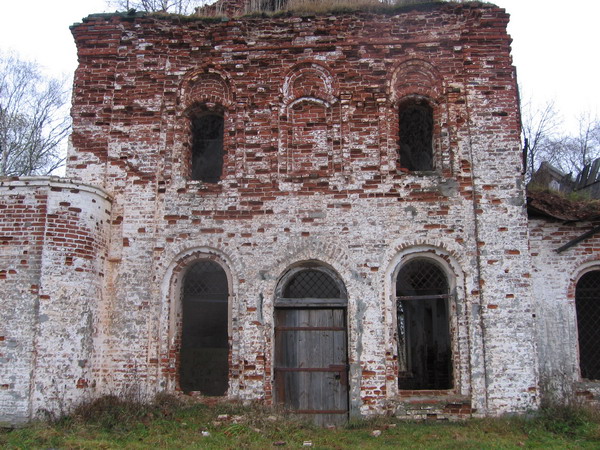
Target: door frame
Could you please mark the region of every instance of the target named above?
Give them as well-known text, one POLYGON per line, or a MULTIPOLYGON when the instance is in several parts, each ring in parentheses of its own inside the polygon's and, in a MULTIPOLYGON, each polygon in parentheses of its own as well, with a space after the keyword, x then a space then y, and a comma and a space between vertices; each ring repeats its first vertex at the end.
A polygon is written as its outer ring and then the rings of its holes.
POLYGON ((327 371, 336 372, 340 372, 340 379, 344 380, 346 387, 346 410, 345 419, 349 419, 350 407, 350 382, 348 358, 349 354, 349 347, 348 298, 345 286, 337 272, 321 263, 316 261, 308 261, 295 266, 285 272, 278 282, 275 293, 275 298, 273 312, 273 369, 272 380, 273 398, 275 403, 280 403, 278 398, 277 369, 275 366, 275 357, 277 341, 276 336, 275 329, 277 325, 276 320, 276 311, 283 309, 305 310, 314 309, 339 309, 343 310, 344 322, 345 353, 344 358, 346 362, 343 368, 339 367, 331 368, 327 371), (296 298, 287 298, 283 296, 284 290, 288 283, 300 272, 307 270, 314 270, 322 272, 329 276, 335 283, 340 293, 339 298, 316 298, 312 297, 296 298))

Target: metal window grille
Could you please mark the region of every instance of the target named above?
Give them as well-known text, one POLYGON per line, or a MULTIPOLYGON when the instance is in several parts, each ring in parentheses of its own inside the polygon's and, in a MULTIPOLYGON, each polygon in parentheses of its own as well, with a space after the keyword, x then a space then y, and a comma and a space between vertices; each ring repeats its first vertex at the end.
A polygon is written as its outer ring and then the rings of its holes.
POLYGON ((443 298, 448 297, 448 286, 447 279, 443 271, 435 264, 423 259, 414 259, 403 266, 398 274, 396 287, 397 291, 396 296, 402 300, 408 300, 414 298, 443 298))
POLYGON ((226 275, 222 267, 214 261, 199 261, 192 264, 187 271, 184 278, 183 291, 184 298, 187 300, 213 300, 227 301, 228 297, 228 285, 226 275))
POLYGON ((596 270, 587 273, 582 276, 578 282, 576 288, 576 305, 579 345, 580 367, 582 378, 596 380, 600 379, 600 271, 596 270))
POLYGON ((445 273, 437 264, 425 259, 413 259, 404 265, 398 273, 396 285, 397 302, 398 382, 400 389, 448 389, 452 387, 452 363, 447 302, 449 295, 449 287, 445 273))
POLYGON ((322 271, 311 269, 307 269, 296 273, 290 280, 285 287, 283 293, 283 298, 342 298, 342 294, 340 289, 335 280, 329 275, 322 271))

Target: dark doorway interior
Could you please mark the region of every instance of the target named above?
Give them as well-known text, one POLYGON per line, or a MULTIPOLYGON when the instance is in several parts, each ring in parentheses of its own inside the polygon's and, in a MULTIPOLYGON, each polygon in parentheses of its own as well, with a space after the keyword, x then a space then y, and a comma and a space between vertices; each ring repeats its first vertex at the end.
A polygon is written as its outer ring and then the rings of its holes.
POLYGON ((198 391, 207 396, 220 396, 226 393, 228 386, 228 358, 229 354, 228 335, 228 286, 226 274, 220 265, 212 261, 197 261, 190 266, 185 274, 183 286, 182 311, 183 316, 179 374, 180 386, 183 391, 198 391))

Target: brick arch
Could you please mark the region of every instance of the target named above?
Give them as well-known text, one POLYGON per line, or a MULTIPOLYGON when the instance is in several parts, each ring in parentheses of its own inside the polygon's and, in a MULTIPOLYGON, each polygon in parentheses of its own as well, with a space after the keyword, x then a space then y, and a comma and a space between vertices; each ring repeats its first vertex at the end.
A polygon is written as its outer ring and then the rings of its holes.
POLYGON ((429 99, 434 103, 438 103, 443 93, 443 80, 437 69, 430 63, 426 61, 418 59, 408 59, 399 64, 392 72, 389 82, 389 95, 390 101, 393 105, 397 105, 403 98, 413 95, 421 96, 429 99))
POLYGON ((384 107, 386 111, 386 132, 390 150, 388 154, 390 166, 405 172, 422 171, 444 171, 451 167, 447 158, 448 148, 443 139, 442 127, 444 123, 445 105, 443 83, 442 77, 436 68, 429 62, 415 58, 404 60, 395 67, 388 80, 388 101, 384 107), (431 110, 431 134, 423 135, 423 141, 430 141, 420 146, 421 150, 413 154, 407 150, 413 146, 400 142, 400 115, 403 108, 411 109, 413 105, 420 110, 424 104, 431 110))
POLYGON ((436 246, 428 243, 405 243, 399 245, 389 252, 387 256, 387 263, 385 272, 386 284, 386 292, 391 295, 393 294, 388 286, 390 278, 392 281, 396 276, 401 266, 407 261, 415 257, 424 258, 430 258, 435 261, 444 268, 449 277, 450 290, 455 290, 459 289, 464 291, 464 272, 462 268, 463 265, 458 257, 454 253, 438 243, 436 246))
POLYGON ((232 320, 238 308, 237 301, 237 279, 233 270, 233 261, 224 253, 216 248, 208 247, 196 247, 183 250, 174 257, 165 272, 162 289, 161 322, 160 328, 161 338, 161 366, 161 378, 166 381, 166 389, 172 391, 179 388, 178 379, 180 342, 181 338, 181 295, 185 273, 192 264, 198 261, 205 260, 214 262, 220 266, 226 274, 228 287, 228 330, 230 347, 229 352, 230 370, 228 394, 235 391, 234 381, 231 375, 232 361, 237 361, 239 350, 236 343, 239 338, 235 336, 236 331, 232 325, 232 320))
POLYGON ((341 113, 337 96, 337 83, 327 66, 313 62, 304 62, 294 66, 288 71, 282 86, 282 103, 280 107, 280 144, 278 162, 278 170, 285 180, 299 181, 313 175, 320 177, 328 177, 341 168, 341 142, 339 126, 341 113))
MULTIPOLYGON (((318 261, 338 273, 342 279, 347 278, 343 275, 348 272, 348 265, 351 260, 350 256, 346 253, 345 249, 331 242, 326 242, 316 239, 305 240, 300 239, 291 242, 287 247, 281 248, 279 252, 281 256, 277 257, 267 270, 272 274, 281 274, 291 267, 295 267, 300 261, 318 261)), ((273 290, 276 283, 273 277, 273 290)))
MULTIPOLYGON (((265 367, 271 371, 273 361, 274 317, 276 292, 282 277, 291 269, 301 266, 307 262, 316 262, 334 272, 345 287, 347 302, 347 313, 349 318, 357 316, 357 300, 360 296, 353 287, 351 281, 355 273, 352 268, 358 265, 344 248, 331 241, 325 241, 307 238, 309 239, 294 239, 286 246, 278 248, 272 263, 267 266, 261 268, 260 272, 262 277, 260 298, 262 299, 261 308, 265 328, 265 347, 270 350, 265 352, 265 367)), ((348 320, 348 356, 353 360, 358 360, 357 347, 358 334, 356 320, 348 320)), ((273 386, 273 378, 266 378, 265 390, 271 394, 273 386)), ((360 378, 357 368, 350 368, 350 377, 360 378)), ((354 383, 354 395, 360 395, 360 383, 354 383)))
POLYGON ((591 258, 579 264, 573 272, 569 280, 568 290, 566 299, 572 300, 575 299, 575 292, 577 284, 581 277, 587 273, 593 271, 600 270, 600 260, 591 258))
MULTIPOLYGON (((261 284, 261 293, 264 300, 263 313, 265 318, 272 316, 273 302, 280 277, 290 268, 307 261, 317 261, 334 271, 345 284, 347 291, 349 311, 353 311, 355 307, 354 302, 357 296, 347 281, 352 279, 353 274, 352 267, 357 266, 345 249, 330 241, 326 242, 314 239, 298 239, 291 242, 286 246, 278 249, 278 253, 272 263, 260 270, 263 275, 263 280, 261 284)), ((270 326, 269 319, 265 325, 270 326)))
POLYGON ((225 108, 231 108, 234 103, 234 97, 230 79, 227 75, 212 69, 206 68, 202 70, 195 70, 188 73, 184 78, 180 88, 180 104, 185 110, 196 104, 219 105, 225 108))
MULTIPOLYGON (((468 337, 468 310, 465 306, 466 298, 464 263, 459 256, 441 244, 434 245, 430 243, 406 242, 391 247, 387 253, 383 271, 385 296, 383 300, 387 336, 386 341, 390 347, 386 349, 386 354, 391 355, 386 361, 387 373, 396 375, 398 371, 396 329, 397 325, 395 287, 398 273, 403 266, 411 260, 420 259, 429 260, 446 274, 449 290, 453 297, 449 305, 449 326, 451 330, 451 342, 454 385, 452 391, 459 394, 468 394, 470 385, 468 372, 470 353, 468 337)), ((398 381, 394 378, 387 381, 387 391, 393 395, 398 393, 398 381)))
MULTIPOLYGON (((192 118, 199 113, 211 113, 223 117, 223 129, 228 130, 233 129, 235 103, 231 81, 227 75, 210 68, 204 68, 191 71, 186 74, 180 86, 178 102, 178 112, 175 124, 175 131, 173 145, 175 172, 184 179, 200 180, 194 176, 193 136, 191 132, 192 118)), ((220 181, 231 176, 235 171, 235 147, 229 133, 224 133, 222 143, 222 154, 216 157, 216 167, 220 167, 219 174, 214 176, 220 181)), ((219 182, 212 181, 203 184, 206 189, 219 190, 219 182)))
POLYGON ((287 105, 298 98, 307 97, 319 98, 331 104, 335 103, 337 98, 338 92, 337 82, 327 67, 319 63, 311 62, 305 62, 295 66, 289 70, 285 78, 282 88, 283 104, 287 105))

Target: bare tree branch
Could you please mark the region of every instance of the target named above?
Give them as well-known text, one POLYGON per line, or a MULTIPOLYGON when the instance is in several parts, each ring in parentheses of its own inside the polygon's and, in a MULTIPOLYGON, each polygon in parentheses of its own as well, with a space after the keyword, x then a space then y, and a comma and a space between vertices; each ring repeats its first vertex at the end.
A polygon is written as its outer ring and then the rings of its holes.
POLYGON ((550 101, 541 107, 534 107, 532 101, 530 100, 522 105, 522 125, 527 154, 526 169, 526 179, 529 180, 542 161, 552 159, 552 148, 557 140, 560 126, 560 116, 556 110, 554 101, 550 101))
POLYGON ((48 174, 64 163, 64 156, 61 155, 62 145, 70 130, 70 119, 67 108, 68 98, 65 81, 44 77, 39 66, 33 63, 24 61, 13 55, 0 55, 0 176, 13 175, 18 176, 40 174, 48 174))
POLYGON ((588 112, 581 113, 578 118, 578 131, 573 134, 567 134, 561 129, 562 121, 552 100, 541 107, 533 108, 531 100, 522 105, 522 126, 527 150, 526 173, 526 180, 531 179, 532 174, 537 170, 542 162, 546 161, 565 174, 572 173, 575 177, 582 171, 585 165, 600 157, 600 121, 598 117, 588 112))
POLYGON ((108 0, 108 4, 118 9, 127 11, 133 9, 140 11, 153 12, 166 12, 187 15, 193 14, 196 8, 212 2, 209 0, 108 0))
POLYGON ((585 165, 589 164, 600 157, 600 121, 597 117, 588 112, 582 112, 578 118, 578 134, 565 137, 561 142, 557 144, 554 150, 555 156, 553 164, 563 171, 567 170, 578 174, 582 171, 585 165))

